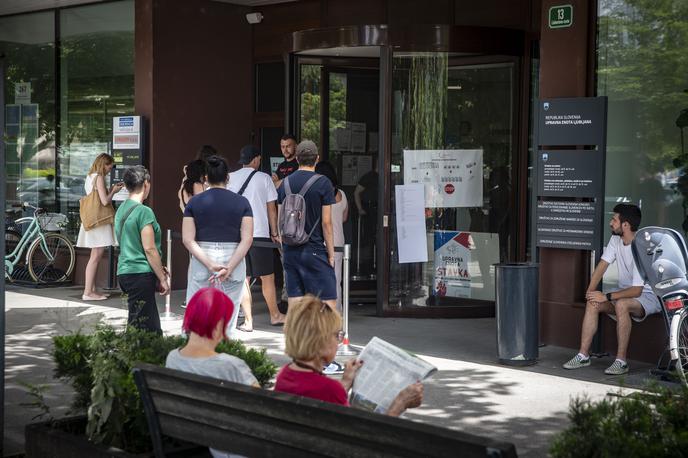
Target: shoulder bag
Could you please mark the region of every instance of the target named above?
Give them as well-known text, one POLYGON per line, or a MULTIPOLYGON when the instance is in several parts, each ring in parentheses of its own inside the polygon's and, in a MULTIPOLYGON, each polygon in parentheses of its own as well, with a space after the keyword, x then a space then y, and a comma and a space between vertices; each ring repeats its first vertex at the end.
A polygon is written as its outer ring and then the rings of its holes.
POLYGON ((252 171, 245 181, 242 186, 239 190, 237 194, 244 196, 243 195, 243 194, 249 183, 253 177, 257 172, 257 170, 252 171))
POLYGON ((103 205, 100 199, 95 181, 97 177, 93 181, 93 187, 92 192, 81 198, 79 202, 81 220, 84 230, 88 231, 97 227, 107 224, 113 224, 114 220, 115 210, 111 203, 103 205))

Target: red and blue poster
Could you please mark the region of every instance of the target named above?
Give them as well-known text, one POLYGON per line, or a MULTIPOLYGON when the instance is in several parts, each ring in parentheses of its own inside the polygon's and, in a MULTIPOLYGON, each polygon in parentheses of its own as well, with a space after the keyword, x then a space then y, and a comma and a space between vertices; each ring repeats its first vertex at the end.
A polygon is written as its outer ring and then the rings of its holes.
POLYGON ((470 257, 471 236, 469 232, 445 231, 434 231, 434 265, 435 269, 434 280, 434 295, 442 297, 450 297, 471 298, 471 279, 468 268, 470 257))

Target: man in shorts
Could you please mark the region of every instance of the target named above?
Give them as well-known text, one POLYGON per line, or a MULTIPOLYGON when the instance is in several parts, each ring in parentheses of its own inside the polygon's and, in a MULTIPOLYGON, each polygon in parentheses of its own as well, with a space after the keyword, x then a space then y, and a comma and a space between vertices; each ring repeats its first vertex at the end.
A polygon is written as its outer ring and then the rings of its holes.
MULTIPOLYGON (((283 245, 283 261, 289 305, 293 304, 307 294, 318 296, 321 300, 334 309, 336 305, 337 293, 334 266, 334 239, 331 212, 331 207, 335 202, 333 186, 327 178, 322 176, 313 183, 304 196, 306 208, 305 221, 305 232, 311 234, 307 242, 299 246, 283 245)), ((292 193, 298 193, 305 184, 315 173, 315 166, 319 158, 317 147, 312 141, 304 140, 297 146, 295 155, 300 167, 287 178, 292 193)), ((278 189, 278 200, 281 205, 286 197, 284 180, 278 189)))
POLYGON ((661 311, 661 306, 658 299, 649 286, 645 285, 635 265, 631 249, 631 245, 641 221, 641 211, 636 205, 623 203, 615 206, 610 224, 612 235, 594 272, 586 292, 586 307, 583 321, 579 353, 562 366, 566 369, 576 369, 590 365, 589 352, 593 337, 597 331, 600 313, 607 314, 617 322, 617 353, 615 361, 605 371, 606 375, 620 375, 628 372, 628 365, 626 361, 626 354, 631 332, 632 321, 640 322, 649 315, 661 311), (596 290, 609 265, 617 262, 618 272, 618 289, 606 293, 596 290))
POLYGON ((244 315, 244 322, 237 329, 246 332, 253 331, 252 308, 252 298, 249 285, 251 279, 260 277, 261 281, 262 292, 270 313, 270 324, 274 326, 284 325, 285 317, 278 309, 276 295, 273 256, 273 248, 256 245, 274 242, 277 238, 277 210, 276 206, 277 194, 270 176, 260 171, 261 157, 260 151, 254 145, 246 145, 241 149, 239 162, 243 167, 237 171, 230 174, 227 189, 242 195, 250 202, 253 214, 253 244, 246 256, 246 291, 242 298, 241 305, 244 315))

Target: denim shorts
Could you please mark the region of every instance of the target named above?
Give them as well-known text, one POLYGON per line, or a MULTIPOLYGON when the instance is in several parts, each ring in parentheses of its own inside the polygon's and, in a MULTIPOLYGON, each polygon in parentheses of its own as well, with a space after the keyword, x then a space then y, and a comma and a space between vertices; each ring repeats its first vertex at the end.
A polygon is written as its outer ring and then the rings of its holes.
POLYGON ((306 294, 312 294, 323 300, 335 300, 337 297, 336 280, 334 268, 329 264, 326 252, 316 251, 311 247, 307 245, 302 247, 296 247, 284 246, 283 253, 283 262, 286 280, 287 297, 300 297, 306 294))
MULTIPOLYGON (((188 273, 187 282, 186 302, 188 303, 192 296, 200 289, 205 287, 214 286, 223 291, 233 302, 234 308, 231 320, 227 325, 226 330, 226 334, 228 338, 235 338, 236 334, 236 330, 237 318, 244 289, 244 284, 246 272, 244 259, 240 262, 229 277, 223 283, 211 285, 209 279, 212 273, 198 260, 195 257, 191 256, 188 273)), ((217 263, 226 265, 236 249, 238 243, 206 242, 198 242, 199 246, 212 261, 217 263)))

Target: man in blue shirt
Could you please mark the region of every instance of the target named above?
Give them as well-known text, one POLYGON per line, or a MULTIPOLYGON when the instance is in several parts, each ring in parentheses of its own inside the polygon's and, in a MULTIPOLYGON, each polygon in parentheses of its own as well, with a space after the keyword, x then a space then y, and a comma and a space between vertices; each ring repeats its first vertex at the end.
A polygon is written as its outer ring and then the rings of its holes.
MULTIPOLYGON (((314 182, 304 197, 306 205, 305 232, 311 234, 307 242, 299 246, 283 245, 283 261, 286 278, 288 300, 290 305, 298 301, 307 293, 317 296, 331 307, 335 309, 337 296, 334 266, 334 252, 333 231, 331 215, 331 205, 335 203, 334 190, 329 180, 323 177, 314 182)), ((281 205, 286 197, 284 181, 288 179, 292 193, 298 193, 305 184, 315 173, 315 166, 319 158, 317 147, 311 140, 304 140, 296 147, 296 156, 299 166, 298 170, 289 175, 278 188, 278 201, 281 205)))

